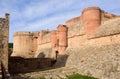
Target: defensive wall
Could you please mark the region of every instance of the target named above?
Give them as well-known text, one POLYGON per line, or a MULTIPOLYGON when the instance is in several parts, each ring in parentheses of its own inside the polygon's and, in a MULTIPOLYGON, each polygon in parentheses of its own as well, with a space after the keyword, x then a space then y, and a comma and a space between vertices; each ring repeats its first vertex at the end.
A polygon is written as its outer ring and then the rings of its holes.
MULTIPOLYGON (((58 25, 57 29, 50 31, 40 31, 36 37, 34 35, 30 36, 31 33, 25 37, 19 35, 18 34, 16 39, 16 34, 15 32, 14 39, 14 47, 12 56, 19 56, 27 58, 28 57, 36 57, 40 58, 45 57, 57 59, 55 66, 59 66, 74 67, 80 68, 80 73, 91 76, 93 76, 97 77, 101 79, 117 79, 120 77, 118 76, 120 73, 120 42, 120 16, 119 16, 112 14, 106 12, 97 7, 90 7, 83 10, 81 15, 72 19, 68 20, 65 25, 59 24, 61 25, 58 25), (36 38, 35 42, 28 43, 32 45, 31 46, 24 42, 28 39, 27 38, 32 41, 36 38), (32 52, 31 56, 29 56, 30 54, 31 48, 33 52, 32 52), (18 44, 19 49, 15 48, 18 44), (25 45, 24 44, 26 44, 26 46, 23 48, 21 47, 25 45), (58 51, 58 55, 56 58, 57 52, 55 51, 58 51), (21 42, 19 42, 15 40, 19 40, 21 42), (23 45, 20 46, 19 44, 23 44, 23 45), (19 39, 21 36, 21 40, 19 39), (20 51, 23 50, 24 48, 24 51, 20 51), (33 46, 34 44, 34 47, 31 47, 33 46)), ((24 32, 20 32, 18 33, 22 33, 24 32)))
MULTIPOLYGON (((103 45, 112 44, 113 42, 110 42, 110 40, 114 40, 114 42, 114 44, 117 40, 115 39, 120 37, 117 37, 112 35, 115 34, 115 35, 118 34, 117 36, 119 36, 118 31, 117 29, 114 29, 114 33, 112 34, 107 34, 108 33, 112 31, 113 30, 107 29, 111 26, 112 29, 112 27, 109 23, 108 25, 107 22, 111 21, 113 25, 114 21, 119 20, 119 17, 115 15, 104 12, 104 11, 97 7, 90 7, 85 9, 84 9, 81 16, 79 16, 67 21, 66 24, 67 25, 58 25, 57 30, 49 31, 31 32, 16 32, 14 35, 14 47, 12 56, 17 56, 28 57, 36 57, 40 54, 38 53, 44 53, 46 57, 53 57, 51 56, 55 55, 55 51, 59 51, 59 54, 64 54, 66 48, 74 48, 85 45, 93 45, 91 46, 98 45, 103 45), (100 33, 103 33, 102 29, 103 30, 109 31, 104 34, 101 35, 100 33), (103 40, 104 40, 102 43, 100 42, 103 40), (105 41, 106 39, 106 43, 105 41)), ((117 25, 116 27, 118 27, 117 25)))
MULTIPOLYGON (((120 62, 119 64, 120 58, 120 17, 113 14, 107 13, 100 9, 95 7, 91 7, 84 10, 83 11, 81 16, 79 17, 82 17, 81 22, 79 19, 78 23, 74 23, 77 20, 73 20, 77 18, 75 18, 69 21, 74 21, 74 22, 70 22, 70 25, 68 20, 66 24, 69 24, 68 33, 68 46, 65 52, 66 55, 68 55, 68 57, 65 63, 64 66, 69 67, 74 67, 79 68, 80 72, 81 73, 89 76, 93 76, 102 79, 116 79, 120 77, 118 75, 120 71, 120 62), (76 27, 78 28, 73 28, 76 27)), ((63 63, 65 62, 61 62, 64 61, 63 59, 59 59, 59 60, 56 65, 58 66, 62 64, 59 63, 63 63)))

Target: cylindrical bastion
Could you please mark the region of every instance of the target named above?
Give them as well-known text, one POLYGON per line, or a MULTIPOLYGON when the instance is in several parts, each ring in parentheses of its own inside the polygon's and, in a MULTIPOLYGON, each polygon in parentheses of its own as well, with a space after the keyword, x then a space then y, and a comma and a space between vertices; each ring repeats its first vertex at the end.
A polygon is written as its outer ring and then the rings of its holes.
POLYGON ((13 47, 13 52, 12 56, 19 56, 27 58, 31 57, 33 53, 33 51, 32 47, 33 49, 32 40, 33 42, 32 37, 33 37, 32 33, 28 32, 16 32, 14 35, 14 45, 13 43, 14 49, 13 47))

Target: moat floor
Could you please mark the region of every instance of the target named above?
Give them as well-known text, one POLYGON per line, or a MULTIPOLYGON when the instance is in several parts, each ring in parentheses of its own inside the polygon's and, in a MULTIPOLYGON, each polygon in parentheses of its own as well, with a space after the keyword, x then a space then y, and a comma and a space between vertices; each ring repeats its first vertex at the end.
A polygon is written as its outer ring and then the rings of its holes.
POLYGON ((50 69, 51 70, 39 71, 33 72, 21 74, 13 75, 10 77, 13 79, 39 79, 45 77, 43 78, 50 79, 56 79, 65 78, 69 75, 76 73, 79 73, 79 69, 71 67, 61 67, 63 68, 50 69))

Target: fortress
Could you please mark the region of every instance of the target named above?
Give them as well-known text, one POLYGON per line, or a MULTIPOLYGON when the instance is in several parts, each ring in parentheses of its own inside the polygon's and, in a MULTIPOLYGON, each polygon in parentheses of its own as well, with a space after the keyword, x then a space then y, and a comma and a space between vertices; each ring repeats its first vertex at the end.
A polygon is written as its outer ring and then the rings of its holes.
POLYGON ((38 55, 41 53, 42 53, 46 56, 45 57, 55 58, 55 51, 58 51, 60 55, 64 55, 67 48, 77 48, 81 46, 89 46, 108 45, 117 43, 118 44, 119 42, 120 41, 115 39, 119 39, 119 32, 120 32, 118 27, 115 23, 120 20, 120 17, 113 14, 107 13, 97 7, 90 7, 85 9, 84 9, 81 16, 79 16, 67 21, 66 24, 67 25, 61 25, 63 24, 58 25, 57 30, 47 31, 46 30, 38 32, 16 32, 14 35, 14 47, 12 56, 19 56, 27 58, 42 57, 38 55))
MULTIPOLYGON (((82 12, 81 16, 76 17, 67 21, 65 25, 60 24, 57 28, 58 29, 50 31, 46 30, 38 32, 18 32, 14 33, 14 43, 12 57, 19 56, 25 58, 51 58, 57 60, 57 61, 54 66, 56 66, 74 67, 79 68, 79 73, 81 73, 87 75, 96 77, 102 79, 118 79, 120 78, 119 73, 120 75, 120 16, 119 16, 112 14, 106 12, 97 7, 89 7, 85 9, 82 12), (67 57, 66 58, 63 56, 67 55, 67 57)), ((45 63, 45 62, 46 61, 42 62, 45 63)))

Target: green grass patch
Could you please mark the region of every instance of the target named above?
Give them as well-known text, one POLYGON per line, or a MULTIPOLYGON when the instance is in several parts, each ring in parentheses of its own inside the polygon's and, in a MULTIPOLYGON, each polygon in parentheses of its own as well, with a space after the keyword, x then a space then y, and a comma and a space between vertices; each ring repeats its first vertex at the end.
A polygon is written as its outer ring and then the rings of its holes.
POLYGON ((70 75, 65 79, 97 79, 99 78, 89 77, 91 76, 86 76, 79 74, 72 74, 74 75, 70 75))
POLYGON ((44 78, 39 78, 42 79, 46 79, 44 78))

